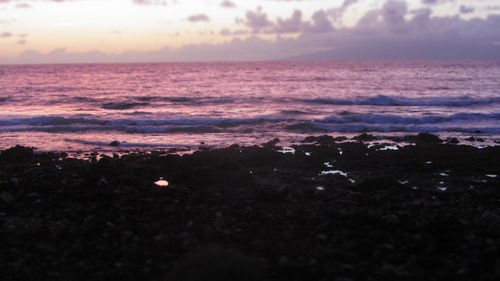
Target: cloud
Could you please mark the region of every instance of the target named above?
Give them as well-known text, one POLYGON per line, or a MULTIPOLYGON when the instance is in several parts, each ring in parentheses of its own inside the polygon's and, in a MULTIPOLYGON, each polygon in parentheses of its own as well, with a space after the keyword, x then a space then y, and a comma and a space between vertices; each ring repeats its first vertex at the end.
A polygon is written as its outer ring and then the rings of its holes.
POLYGON ((188 21, 193 22, 206 22, 210 21, 210 19, 207 15, 203 14, 196 14, 198 15, 194 15, 187 17, 188 21))
POLYGON ((236 6, 233 2, 226 0, 222 2, 221 2, 220 6, 224 8, 235 8, 236 6))
POLYGON ((256 11, 247 11, 245 20, 236 21, 237 23, 241 23, 250 29, 252 33, 257 34, 261 33, 272 34, 276 33, 279 34, 293 33, 308 32, 320 33, 333 31, 334 29, 325 11, 323 10, 316 11, 313 15, 311 21, 304 21, 302 17, 303 15, 300 10, 295 10, 289 18, 284 18, 278 17, 275 21, 271 21, 266 13, 265 14, 260 6, 256 11))
POLYGON ((381 60, 385 59, 424 60, 440 59, 457 60, 481 59, 486 60, 500 60, 500 15, 491 15, 485 18, 473 18, 463 19, 460 15, 448 16, 433 15, 431 7, 410 10, 405 1, 388 0, 381 7, 367 11, 355 26, 332 28, 332 17, 328 10, 317 10, 310 19, 304 18, 302 11, 296 10, 287 17, 272 19, 260 8, 246 12, 245 18, 238 21, 240 27, 227 28, 220 31, 223 36, 246 34, 245 39, 233 38, 228 42, 217 44, 192 44, 177 48, 165 47, 161 49, 144 52, 132 51, 119 54, 108 54, 97 51, 82 53, 74 53, 61 49, 45 54, 34 51, 27 51, 17 58, 11 60, 3 59, 0 63, 30 63, 129 62, 192 61, 253 61, 285 59, 290 60, 381 60), (279 34, 293 32, 296 36, 288 38, 279 34))
POLYGON ((405 18, 404 18, 408 11, 407 3, 405 1, 397 0, 389 0, 383 5, 382 10, 381 12, 385 22, 391 26, 403 24, 405 23, 405 18))
POLYGON ((257 33, 264 32, 269 28, 273 26, 273 24, 268 18, 267 14, 262 11, 262 7, 258 7, 256 11, 247 11, 246 15, 246 19, 243 23, 253 31, 251 32, 257 33))
MULTIPOLYGON (((154 5, 159 5, 166 6, 168 4, 167 1, 163 0, 133 0, 133 3, 139 5, 147 6, 154 5)), ((61 0, 63 1, 65 0, 61 0)))
POLYGON ((463 5, 460 5, 459 10, 460 13, 462 14, 466 14, 474 12, 474 8, 472 7, 467 6, 463 5))
POLYGON ((456 0, 421 0, 421 3, 425 5, 432 5, 443 4, 449 2, 453 2, 456 0))
POLYGON ((311 23, 307 23, 305 29, 306 32, 318 33, 322 33, 334 31, 333 25, 332 24, 328 18, 328 16, 326 12, 322 10, 319 10, 314 13, 312 17, 312 21, 311 23))
POLYGON ((22 40, 19 40, 15 43, 18 44, 23 45, 27 43, 28 42, 24 39, 20 39, 22 40))
POLYGON ((7 38, 12 36, 12 33, 8 32, 2 32, 4 33, 0 33, 0 38, 7 38))
POLYGON ((276 25, 273 31, 277 33, 296 33, 301 31, 304 24, 302 20, 302 12, 299 10, 295 10, 290 18, 286 19, 284 19, 278 18, 277 21, 276 25))
POLYGON ((30 4, 26 3, 22 3, 17 5, 16 4, 16 8, 31 8, 32 6, 30 4))
POLYGON ((357 3, 359 1, 357 0, 345 0, 341 6, 337 8, 333 8, 328 10, 327 12, 329 15, 334 21, 338 21, 343 15, 349 7, 357 3))

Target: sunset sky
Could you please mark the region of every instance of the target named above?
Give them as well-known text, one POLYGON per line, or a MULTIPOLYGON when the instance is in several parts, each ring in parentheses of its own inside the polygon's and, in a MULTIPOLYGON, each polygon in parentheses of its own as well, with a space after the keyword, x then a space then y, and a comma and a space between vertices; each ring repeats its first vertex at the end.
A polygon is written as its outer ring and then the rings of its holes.
POLYGON ((356 60, 367 59, 500 59, 500 0, 333 0, 159 0, 0 0, 0 63, 133 62, 168 61, 236 61, 282 59, 313 59, 317 60, 338 59, 356 60))

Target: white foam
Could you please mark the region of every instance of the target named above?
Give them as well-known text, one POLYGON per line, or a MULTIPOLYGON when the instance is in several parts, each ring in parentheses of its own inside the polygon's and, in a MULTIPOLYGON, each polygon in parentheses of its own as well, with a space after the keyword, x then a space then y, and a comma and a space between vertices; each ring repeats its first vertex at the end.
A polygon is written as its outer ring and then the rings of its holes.
POLYGON ((399 147, 395 145, 391 146, 386 146, 378 150, 384 151, 391 150, 399 150, 399 147))
POLYGON ((498 176, 494 174, 486 174, 486 177, 492 178, 496 178, 498 176))
POLYGON ((445 191, 449 188, 445 187, 437 187, 438 190, 443 191, 445 191))
POLYGON ((326 171, 323 171, 319 174, 322 175, 340 175, 346 177, 348 176, 348 174, 342 171, 338 170, 330 170, 326 171))
POLYGON ((283 149, 279 150, 276 151, 284 154, 295 154, 296 150, 294 148, 290 147, 283 147, 283 149))
POLYGON ((333 168, 333 165, 329 162, 325 162, 324 165, 329 168, 333 168))

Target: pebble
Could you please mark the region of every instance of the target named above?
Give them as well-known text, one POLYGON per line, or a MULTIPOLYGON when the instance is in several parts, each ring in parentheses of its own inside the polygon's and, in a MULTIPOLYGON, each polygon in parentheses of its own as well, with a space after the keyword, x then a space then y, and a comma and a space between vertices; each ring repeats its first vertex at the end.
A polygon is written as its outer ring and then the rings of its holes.
POLYGON ((2 192, 0 195, 0 197, 4 202, 9 203, 13 201, 14 199, 14 197, 8 192, 2 192))
POLYGON ((221 212, 216 212, 216 217, 217 219, 221 219, 223 216, 221 212))
POLYGON ((400 220, 398 216, 394 215, 387 215, 382 218, 385 223, 388 224, 400 224, 400 220))

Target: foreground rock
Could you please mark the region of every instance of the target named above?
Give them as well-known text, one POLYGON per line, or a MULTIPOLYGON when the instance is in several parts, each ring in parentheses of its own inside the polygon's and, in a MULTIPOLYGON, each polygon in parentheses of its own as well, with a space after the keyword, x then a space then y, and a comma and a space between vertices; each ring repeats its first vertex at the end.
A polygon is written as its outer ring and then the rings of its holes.
POLYGON ((67 158, 65 154, 50 153, 34 154, 20 147, 0 153, 0 223, 2 280, 366 280, 495 280, 499 279, 500 224, 499 199, 500 147, 479 148, 453 144, 442 144, 433 137, 423 136, 415 138, 421 145, 403 147, 381 144, 369 147, 360 142, 338 142, 326 137, 308 140, 309 144, 294 146, 293 153, 284 153, 276 139, 263 147, 242 147, 235 145, 225 149, 201 151, 183 156, 160 153, 129 154, 90 161, 67 158), (156 185, 159 180, 168 181, 168 185, 156 185))

